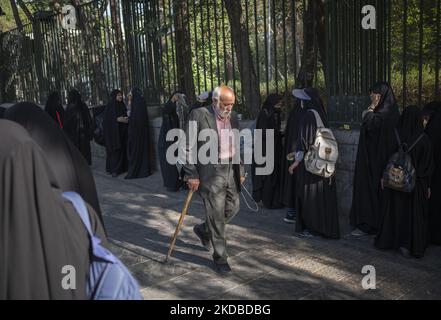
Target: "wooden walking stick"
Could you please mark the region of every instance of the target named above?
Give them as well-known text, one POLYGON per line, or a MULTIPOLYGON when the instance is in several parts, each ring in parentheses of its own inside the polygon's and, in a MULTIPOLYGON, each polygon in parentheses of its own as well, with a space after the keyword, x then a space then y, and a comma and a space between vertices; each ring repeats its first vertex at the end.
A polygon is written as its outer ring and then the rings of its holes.
POLYGON ((165 261, 166 262, 167 262, 169 257, 170 257, 174 247, 178 234, 183 223, 184 218, 187 213, 189 205, 191 201, 194 191, 190 190, 187 196, 181 215, 177 226, 174 233, 165 261))

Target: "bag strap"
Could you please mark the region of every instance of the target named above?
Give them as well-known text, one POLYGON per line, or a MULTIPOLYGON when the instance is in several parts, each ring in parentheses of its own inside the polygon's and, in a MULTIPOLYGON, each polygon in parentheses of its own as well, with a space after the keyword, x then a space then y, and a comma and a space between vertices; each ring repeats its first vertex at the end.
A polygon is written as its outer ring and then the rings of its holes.
POLYGON ((312 109, 309 109, 309 111, 313 112, 314 116, 315 116, 316 122, 318 128, 324 128, 324 124, 317 111, 312 109))
POLYGON ((249 203, 246 198, 243 192, 241 190, 241 194, 248 209, 254 212, 259 212, 259 207, 255 200, 253 198, 249 191, 248 191, 244 185, 242 185, 241 188, 244 189, 245 192, 251 200, 254 206, 254 208, 252 208, 249 204, 249 203))
POLYGON ((399 136, 399 134, 397 130, 398 129, 394 129, 394 132, 400 149, 402 145, 401 140, 399 136))
POLYGON ((77 193, 75 192, 70 191, 66 192, 63 192, 62 195, 64 198, 71 202, 74 207, 76 211, 79 215, 88 232, 90 236, 93 236, 92 231, 90 219, 87 208, 84 201, 81 196, 77 193))
POLYGON ((408 149, 407 152, 410 152, 417 144, 422 138, 423 138, 424 134, 423 132, 415 141, 408 149))
POLYGON ((61 121, 60 115, 58 111, 56 111, 56 114, 59 125, 61 129, 63 129, 63 125, 61 121))
MULTIPOLYGON (((423 132, 413 143, 405 152, 405 153, 409 153, 417 144, 422 138, 423 138, 424 134, 423 132)), ((403 148, 399 135, 398 131, 395 128, 394 130, 399 146, 399 148, 403 148)), ((405 151, 403 150, 402 150, 403 152, 405 151)))

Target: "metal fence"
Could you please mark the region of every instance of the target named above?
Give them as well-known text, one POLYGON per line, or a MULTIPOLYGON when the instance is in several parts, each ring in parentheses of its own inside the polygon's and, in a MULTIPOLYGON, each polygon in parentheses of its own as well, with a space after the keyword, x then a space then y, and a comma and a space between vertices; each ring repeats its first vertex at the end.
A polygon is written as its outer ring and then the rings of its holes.
POLYGON ((329 100, 329 109, 331 118, 333 123, 357 125, 360 121, 361 109, 366 107, 369 87, 376 81, 388 81, 392 86, 397 97, 400 107, 405 107, 411 104, 420 106, 432 100, 441 98, 440 85, 441 15, 441 0, 430 1, 418 0, 354 0, 350 1, 327 1, 327 36, 329 75, 330 80, 327 89, 329 100), (368 3, 376 8, 377 18, 377 30, 363 30, 359 24, 362 18, 361 8, 368 3))
MULTIPOLYGON (((161 104, 177 88, 176 45, 174 19, 175 14, 185 14, 190 37, 193 75, 196 93, 211 89, 221 83, 229 84, 237 91, 239 107, 244 109, 237 57, 234 50, 229 21, 224 0, 184 0, 189 11, 174 13, 173 0, 116 0, 117 10, 113 12, 109 1, 92 1, 78 8, 79 22, 76 30, 66 30, 61 27, 61 16, 54 15, 39 19, 24 27, 23 31, 13 30, 1 36, 1 47, 9 52, 8 67, 11 75, 6 85, 13 88, 19 99, 43 101, 50 90, 60 90, 65 97, 69 88, 76 87, 89 101, 105 100, 112 88, 122 88, 126 91, 133 85, 143 89, 149 104, 161 104), (121 31, 114 28, 115 14, 120 21, 121 31), (118 48, 122 40, 124 47, 118 48)), ((354 122, 359 121, 357 108, 366 101, 357 97, 367 95, 369 86, 380 80, 389 81, 393 86, 402 106, 412 103, 421 103, 440 97, 439 71, 440 67, 440 1, 411 0, 325 0, 325 9, 326 53, 324 57, 317 56, 314 83, 328 98, 331 116, 335 121, 354 122), (368 3, 376 8, 377 26, 376 30, 364 30, 361 26, 362 15, 361 8, 368 3)), ((312 0, 237 0, 243 9, 244 27, 247 31, 253 58, 247 62, 255 68, 262 97, 272 92, 286 93, 296 85, 295 80, 302 64, 304 19, 306 9, 312 0)), ((315 38, 315 47, 322 44, 315 38)))

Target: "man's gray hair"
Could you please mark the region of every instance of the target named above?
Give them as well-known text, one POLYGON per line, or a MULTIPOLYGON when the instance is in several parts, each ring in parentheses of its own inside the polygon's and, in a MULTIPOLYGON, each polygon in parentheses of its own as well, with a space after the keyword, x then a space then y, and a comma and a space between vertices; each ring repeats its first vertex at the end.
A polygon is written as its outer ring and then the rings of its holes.
POLYGON ((219 86, 215 88, 214 89, 212 95, 212 99, 216 99, 218 102, 219 100, 221 89, 222 87, 229 88, 234 94, 234 90, 231 87, 227 86, 219 86))
POLYGON ((212 95, 212 99, 216 99, 218 102, 220 95, 221 87, 219 86, 215 88, 214 89, 212 95))

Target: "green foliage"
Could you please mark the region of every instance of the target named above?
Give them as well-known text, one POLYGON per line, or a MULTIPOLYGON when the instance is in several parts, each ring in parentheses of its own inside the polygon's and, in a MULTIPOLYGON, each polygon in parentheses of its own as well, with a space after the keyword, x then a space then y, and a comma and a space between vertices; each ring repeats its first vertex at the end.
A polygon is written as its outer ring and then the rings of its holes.
MULTIPOLYGON (((0 32, 4 32, 15 28, 17 26, 16 25, 12 11, 9 0, 0 0, 0 6, 5 14, 4 16, 0 16, 0 32)), ((26 18, 26 17, 21 9, 19 7, 19 14, 23 22, 26 18)))

